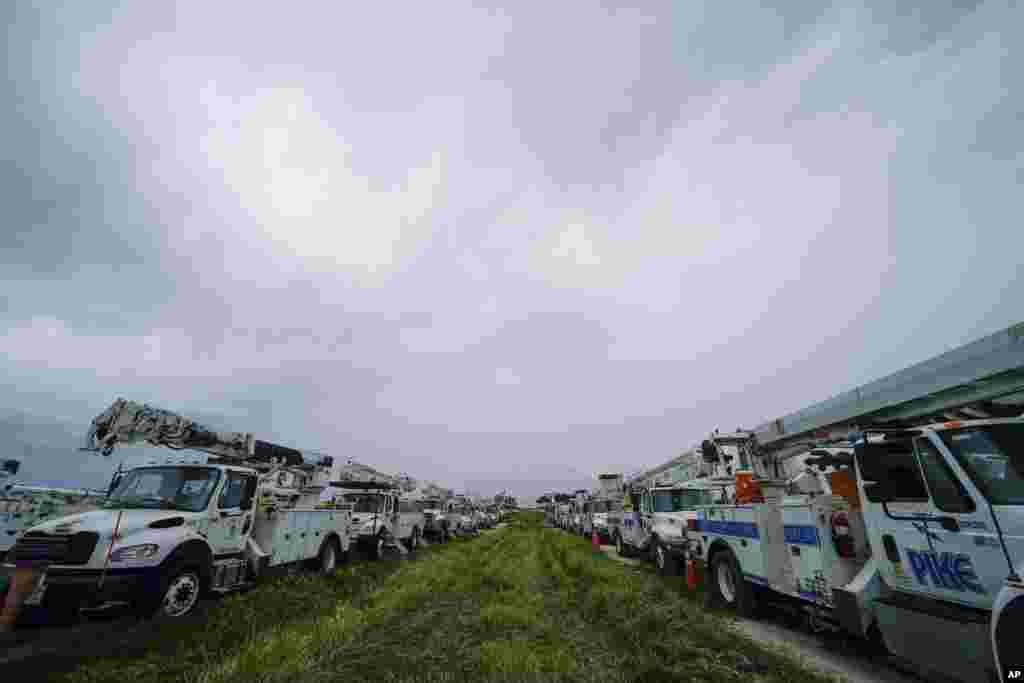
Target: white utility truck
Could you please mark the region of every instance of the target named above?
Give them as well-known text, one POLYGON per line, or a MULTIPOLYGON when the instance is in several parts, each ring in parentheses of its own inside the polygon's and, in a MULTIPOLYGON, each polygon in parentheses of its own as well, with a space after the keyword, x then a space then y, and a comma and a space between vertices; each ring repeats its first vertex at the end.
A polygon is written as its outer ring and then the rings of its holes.
POLYGON ((332 481, 332 490, 346 504, 352 507, 351 532, 351 541, 369 554, 372 559, 382 559, 387 549, 392 549, 403 555, 419 547, 424 525, 424 514, 410 497, 405 496, 397 484, 384 482, 348 481, 332 481))
POLYGON ((660 482, 649 488, 634 491, 633 504, 637 509, 637 513, 631 516, 617 531, 615 542, 618 553, 625 557, 644 553, 654 561, 659 572, 666 575, 678 575, 680 565, 686 558, 688 520, 697 519, 697 507, 712 503, 711 491, 699 484, 660 482))
POLYGON ((45 521, 94 509, 98 506, 105 496, 105 492, 86 489, 69 489, 45 487, 34 487, 15 484, 5 484, 0 489, 0 561, 13 546, 18 534, 45 521))
POLYGON ((584 534, 588 536, 596 532, 601 543, 613 543, 613 529, 608 518, 610 513, 621 512, 623 490, 623 475, 616 473, 603 473, 598 475, 598 486, 592 495, 588 505, 584 534))
POLYGON ((420 507, 424 515, 424 527, 423 531, 424 537, 433 542, 444 543, 450 540, 459 521, 454 514, 445 511, 445 502, 441 497, 433 496, 427 496, 420 501, 420 507))
POLYGON ((109 455, 117 445, 140 443, 206 452, 206 463, 199 454, 173 457, 117 472, 101 508, 40 523, 19 535, 7 558, 13 568, 35 567, 39 581, 27 604, 41 603, 53 620, 73 619, 81 606, 116 601, 129 602, 138 612, 179 618, 191 612, 203 592, 225 592, 245 588, 275 568, 304 563, 328 574, 349 547, 349 510, 316 508, 317 496, 329 478, 332 459, 254 439, 250 433, 214 432, 189 419, 139 403, 119 399, 92 423, 86 449, 109 455))
POLYGON ((480 529, 478 520, 473 506, 467 497, 459 495, 454 497, 446 502, 446 508, 449 519, 454 521, 453 534, 457 536, 467 536, 476 535, 480 529))
POLYGON ((970 681, 988 681, 1001 668, 1021 665, 1019 650, 1024 614, 1024 331, 1019 325, 748 432, 730 461, 712 438, 704 442, 703 456, 715 471, 701 478, 704 485, 726 487, 730 502, 701 507, 697 518, 689 522, 692 555, 707 566, 706 598, 750 615, 758 599, 782 600, 805 611, 812 628, 839 630, 872 641, 927 672, 970 681))
POLYGON ((105 492, 86 489, 75 489, 32 486, 16 483, 14 478, 20 470, 22 462, 21 458, 8 458, 0 461, 0 562, 13 545, 17 534, 44 521, 94 508, 105 492))

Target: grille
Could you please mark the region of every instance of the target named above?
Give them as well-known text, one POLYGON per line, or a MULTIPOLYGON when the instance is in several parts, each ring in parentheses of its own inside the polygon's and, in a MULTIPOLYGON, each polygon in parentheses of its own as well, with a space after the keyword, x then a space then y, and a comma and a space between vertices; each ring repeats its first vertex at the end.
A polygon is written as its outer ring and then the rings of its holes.
POLYGON ((17 561, 45 562, 74 565, 87 563, 93 552, 100 536, 95 532, 80 532, 69 535, 53 535, 40 532, 28 532, 17 540, 9 555, 10 560, 17 561))

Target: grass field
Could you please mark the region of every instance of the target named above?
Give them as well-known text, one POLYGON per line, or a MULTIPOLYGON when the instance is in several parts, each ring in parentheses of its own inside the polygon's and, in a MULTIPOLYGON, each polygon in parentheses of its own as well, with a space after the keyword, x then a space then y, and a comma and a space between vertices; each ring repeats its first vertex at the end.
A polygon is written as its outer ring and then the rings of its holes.
POLYGON ((356 563, 331 577, 299 576, 280 579, 249 593, 225 598, 202 624, 165 628, 147 653, 93 660, 73 672, 49 677, 65 683, 187 681, 210 683, 270 681, 550 681, 825 681, 786 656, 769 651, 724 629, 722 616, 705 612, 677 581, 666 581, 646 571, 621 565, 591 548, 585 540, 542 526, 540 515, 522 514, 508 527, 478 538, 430 548, 415 562, 356 563))

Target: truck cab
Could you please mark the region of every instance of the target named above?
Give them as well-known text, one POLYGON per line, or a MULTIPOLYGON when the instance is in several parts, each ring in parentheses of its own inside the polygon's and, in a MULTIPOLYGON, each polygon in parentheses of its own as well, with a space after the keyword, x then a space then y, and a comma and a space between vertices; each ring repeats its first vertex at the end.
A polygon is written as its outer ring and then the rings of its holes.
POLYGON ((884 439, 861 441, 856 454, 866 531, 879 576, 891 592, 875 602, 875 615, 887 646, 895 654, 964 676, 994 668, 992 662, 1006 662, 1012 644, 1019 644, 1019 633, 1011 640, 999 622, 1021 625, 1023 602, 1002 599, 1004 594, 1018 591, 1024 566, 1024 419, 997 419, 948 422, 884 435, 884 439), (935 643, 957 643, 957 657, 935 643), (1001 612, 991 612, 998 601, 1001 612))
POLYGON ((7 558, 18 565, 28 564, 45 568, 36 592, 50 611, 76 609, 81 605, 123 600, 135 603, 146 611, 158 607, 145 598, 150 594, 162 599, 170 617, 191 609, 199 590, 213 586, 216 560, 243 557, 252 528, 258 474, 248 469, 224 466, 167 464, 135 468, 123 474, 97 509, 47 521, 23 532, 7 558))
POLYGON ((844 446, 813 449, 802 459, 806 470, 791 478, 783 496, 770 502, 707 506, 691 524, 698 551, 709 568, 707 598, 749 614, 759 585, 799 604, 819 628, 833 628, 882 643, 889 652, 931 673, 940 672, 967 681, 984 681, 1013 654, 1024 619, 1024 585, 1020 579, 1024 563, 1024 420, 1015 418, 943 422, 913 427, 862 430, 844 446))
POLYGON ((418 549, 423 530, 425 517, 414 500, 401 494, 399 490, 388 484, 353 482, 331 482, 345 504, 352 506, 351 541, 368 552, 375 559, 381 559, 387 546, 393 547, 402 542, 408 550, 418 549))
POLYGON ((664 483, 641 490, 636 498, 639 510, 634 523, 626 526, 620 531, 618 543, 621 552, 627 555, 648 552, 654 561, 659 572, 668 575, 678 574, 680 565, 685 558, 687 550, 687 534, 688 520, 697 518, 696 510, 699 506, 711 504, 712 492, 702 486, 685 483, 675 484, 664 483))
POLYGON ((424 526, 423 530, 424 536, 432 541, 445 542, 450 538, 458 520, 452 520, 452 515, 446 511, 444 502, 441 498, 433 497, 421 499, 419 506, 424 515, 424 526))

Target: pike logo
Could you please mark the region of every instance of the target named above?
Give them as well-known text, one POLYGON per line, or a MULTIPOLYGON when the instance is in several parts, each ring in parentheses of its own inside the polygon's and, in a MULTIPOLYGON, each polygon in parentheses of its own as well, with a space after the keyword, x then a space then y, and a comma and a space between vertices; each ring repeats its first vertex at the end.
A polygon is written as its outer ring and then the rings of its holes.
POLYGON ((978 594, 985 594, 985 590, 980 584, 970 556, 964 554, 907 549, 908 558, 914 575, 918 583, 927 586, 962 592, 966 590, 978 594))

